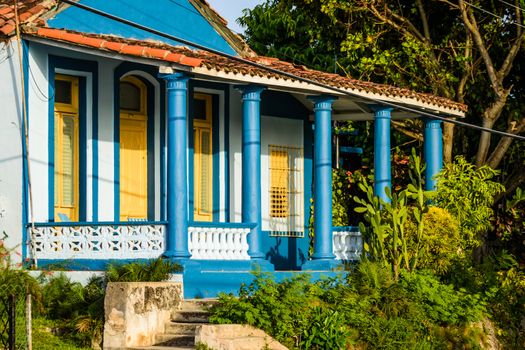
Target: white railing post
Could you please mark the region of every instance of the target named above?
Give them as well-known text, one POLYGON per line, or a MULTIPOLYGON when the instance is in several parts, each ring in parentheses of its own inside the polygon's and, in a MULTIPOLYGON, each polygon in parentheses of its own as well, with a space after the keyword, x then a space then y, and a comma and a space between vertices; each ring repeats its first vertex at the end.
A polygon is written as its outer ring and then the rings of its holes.
POLYGON ((355 261, 360 259, 361 254, 363 245, 362 242, 362 237, 360 232, 354 228, 348 227, 349 228, 343 227, 334 227, 333 236, 333 251, 336 256, 336 260, 351 261, 355 261))

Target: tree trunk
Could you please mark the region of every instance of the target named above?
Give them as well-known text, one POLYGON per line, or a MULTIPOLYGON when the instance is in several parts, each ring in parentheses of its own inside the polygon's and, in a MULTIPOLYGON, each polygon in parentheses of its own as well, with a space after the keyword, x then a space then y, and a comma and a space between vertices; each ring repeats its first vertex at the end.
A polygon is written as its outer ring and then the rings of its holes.
POLYGON ((443 159, 445 163, 449 163, 452 162, 453 158, 453 142, 454 130, 455 124, 444 122, 443 129, 443 159))
MULTIPOLYGON (((480 137, 478 149, 476 157, 476 166, 479 167, 483 166, 485 164, 486 160, 489 150, 491 138, 491 132, 482 131, 480 137)), ((492 129, 494 123, 494 119, 484 116, 482 125, 484 127, 492 129)))
MULTIPOLYGON (((487 162, 488 165, 494 169, 498 167, 506 152, 510 146, 513 140, 511 137, 503 137, 499 142, 495 149, 492 153, 487 162)), ((525 129, 525 118, 522 118, 517 125, 511 122, 510 126, 507 130, 507 132, 517 134, 521 132, 525 129)))

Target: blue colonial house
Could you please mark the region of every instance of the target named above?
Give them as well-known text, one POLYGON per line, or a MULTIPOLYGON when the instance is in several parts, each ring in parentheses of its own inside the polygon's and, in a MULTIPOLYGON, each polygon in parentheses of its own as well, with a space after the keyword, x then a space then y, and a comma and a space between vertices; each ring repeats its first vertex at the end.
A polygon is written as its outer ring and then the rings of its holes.
MULTIPOLYGON (((12 1, 0 1, 0 137, 0 231, 6 232, 5 245, 19 247, 21 258, 41 267, 57 264, 78 271, 101 271, 108 262, 155 258, 162 255, 183 264, 186 295, 211 295, 221 290, 236 288, 256 266, 269 271, 330 271, 343 261, 357 258, 360 238, 356 228, 332 227, 331 220, 331 125, 334 120, 374 120, 375 129, 375 191, 381 197, 390 182, 390 119, 419 118, 422 111, 450 117, 463 117, 466 106, 435 96, 316 71, 268 57, 259 57, 236 35, 227 29, 225 21, 202 0, 80 0, 79 3, 158 31, 157 35, 106 16, 55 0, 19 0, 16 10, 12 1), (311 256, 308 229, 311 197, 315 199, 315 237, 311 256), (168 38, 160 33, 215 50, 215 54, 168 38), (325 84, 320 86, 279 72, 325 84), (231 56, 243 58, 259 66, 234 60, 231 56)), ((432 178, 442 165, 441 122, 425 118, 425 152, 427 164, 427 185, 433 187, 432 178)))

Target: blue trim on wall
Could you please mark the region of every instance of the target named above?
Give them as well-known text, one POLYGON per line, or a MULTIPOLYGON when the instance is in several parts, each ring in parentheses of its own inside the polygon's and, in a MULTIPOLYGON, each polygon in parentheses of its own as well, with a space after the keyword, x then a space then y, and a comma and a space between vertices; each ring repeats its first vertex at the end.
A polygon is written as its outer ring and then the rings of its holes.
POLYGON ((54 270, 89 271, 103 271, 107 270, 108 265, 121 265, 135 262, 142 263, 150 262, 153 259, 63 259, 39 259, 38 261, 39 269, 46 270, 54 270))
MULTIPOLYGON (((157 79, 157 71, 155 67, 129 62, 124 62, 117 67, 114 72, 114 170, 114 221, 120 221, 120 128, 119 83, 122 76, 131 71, 141 71, 146 73, 159 82, 160 88, 160 108, 159 112, 160 120, 160 163, 160 203, 161 211, 160 215, 161 219, 165 219, 165 193, 164 186, 165 182, 164 169, 164 158, 165 114, 165 86, 164 81, 157 79)), ((156 201, 155 190, 155 87, 146 79, 138 75, 134 75, 146 85, 147 89, 147 114, 148 118, 147 127, 148 181, 147 185, 148 189, 148 211, 147 215, 149 221, 155 219, 155 205, 156 201)))
POLYGON ((188 82, 188 91, 187 98, 188 114, 187 118, 188 126, 187 134, 188 144, 188 186, 188 218, 189 222, 194 222, 194 210, 195 206, 194 199, 194 156, 195 152, 194 141, 193 120, 194 108, 194 80, 190 79, 188 82))
POLYGON ((220 95, 207 92, 205 93, 212 96, 212 143, 213 165, 213 222, 220 222, 220 205, 221 201, 220 180, 220 138, 225 137, 225 175, 226 183, 224 197, 225 195, 226 210, 225 221, 229 222, 229 160, 229 85, 220 83, 191 80, 189 82, 189 91, 188 95, 191 100, 189 104, 188 124, 192 127, 188 127, 188 141, 189 153, 188 151, 189 160, 188 164, 189 168, 189 220, 194 221, 194 145, 193 122, 193 96, 196 88, 203 88, 211 90, 223 91, 225 101, 224 112, 225 118, 224 131, 224 135, 220 135, 220 95))
POLYGON ((159 159, 160 161, 159 171, 160 171, 159 177, 160 183, 160 220, 166 220, 166 153, 165 149, 166 145, 166 119, 165 104, 166 86, 165 81, 161 79, 157 79, 160 84, 160 155, 159 159))
POLYGON ((225 106, 224 115, 224 150, 225 154, 224 159, 224 166, 225 192, 224 194, 225 198, 225 222, 231 222, 230 212, 231 214, 230 203, 230 160, 229 156, 230 152, 230 89, 229 85, 224 85, 224 93, 225 106))
MULTIPOLYGON (((98 146, 96 146, 98 138, 98 62, 92 61, 49 55, 48 58, 48 96, 50 96, 48 103, 48 201, 48 221, 54 222, 54 118, 54 91, 55 69, 65 69, 74 71, 91 73, 93 82, 92 86, 92 90, 93 150, 93 220, 98 220, 98 146)), ((79 95, 83 89, 84 97, 79 96, 79 116, 80 120, 79 141, 80 158, 79 165, 80 166, 79 185, 84 184, 84 191, 80 192, 79 203, 79 216, 82 212, 81 207, 85 215, 86 201, 85 197, 86 187, 86 165, 87 157, 85 152, 87 147, 86 132, 86 122, 82 122, 82 114, 87 121, 87 90, 84 83, 84 88, 79 87, 79 95), (82 134, 84 143, 81 143, 82 139, 82 134), (82 160, 84 164, 80 164, 82 160)), ((80 86, 82 84, 79 78, 80 86)))
POLYGON ((79 154, 79 221, 86 221, 86 206, 87 202, 86 198, 87 192, 86 186, 87 182, 87 109, 87 83, 85 77, 79 77, 79 154))
POLYGON ((22 40, 23 55, 23 59, 24 89, 25 93, 23 102, 25 106, 27 119, 27 126, 22 113, 22 127, 21 131, 22 153, 22 231, 22 261, 24 261, 28 255, 27 249, 29 245, 26 226, 28 222, 28 171, 27 152, 25 138, 25 131, 26 127, 29 128, 29 110, 28 97, 29 93, 28 89, 29 85, 29 47, 30 43, 26 40, 22 40))
MULTIPOLYGON (((52 222, 34 223, 35 227, 66 227, 89 226, 133 226, 156 225, 166 225, 168 221, 103 221, 99 222, 52 222)), ((28 226, 29 224, 25 225, 28 226)))
POLYGON ((213 185, 213 204, 212 202, 213 221, 216 222, 220 221, 220 156, 220 145, 219 141, 220 136, 219 111, 220 106, 219 105, 220 102, 219 95, 213 94, 212 97, 212 130, 213 134, 212 143, 212 150, 213 158, 212 156, 213 166, 213 179, 212 177, 213 185))

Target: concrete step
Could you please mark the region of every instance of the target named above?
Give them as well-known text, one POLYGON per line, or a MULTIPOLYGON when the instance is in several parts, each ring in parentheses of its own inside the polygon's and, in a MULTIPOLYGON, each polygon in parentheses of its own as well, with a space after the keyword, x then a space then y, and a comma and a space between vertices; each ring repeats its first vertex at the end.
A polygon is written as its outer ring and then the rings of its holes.
POLYGON ((195 323, 175 322, 170 322, 165 325, 165 334, 181 334, 179 335, 186 334, 195 335, 195 331, 197 326, 201 324, 199 323, 195 323))
POLYGON ((189 299, 183 300, 181 305, 180 310, 189 311, 207 311, 213 306, 218 303, 218 299, 212 298, 208 299, 189 299))
POLYGON ((179 310, 171 313, 171 318, 172 322, 189 323, 208 323, 209 312, 205 311, 191 311, 179 310))
POLYGON ((190 347, 195 345, 195 334, 189 335, 185 334, 181 335, 171 334, 157 334, 155 337, 155 346, 171 346, 186 347, 190 346, 190 347))

